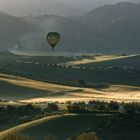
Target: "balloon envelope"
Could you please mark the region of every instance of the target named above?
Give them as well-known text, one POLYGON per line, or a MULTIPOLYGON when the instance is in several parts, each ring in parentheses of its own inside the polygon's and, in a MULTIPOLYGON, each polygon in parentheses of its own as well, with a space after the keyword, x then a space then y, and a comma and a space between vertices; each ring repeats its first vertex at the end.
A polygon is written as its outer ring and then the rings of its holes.
POLYGON ((61 38, 59 33, 55 32, 50 32, 49 34, 48 32, 47 39, 47 40, 49 44, 52 48, 53 50, 54 48, 58 43, 60 41, 60 37, 61 38))

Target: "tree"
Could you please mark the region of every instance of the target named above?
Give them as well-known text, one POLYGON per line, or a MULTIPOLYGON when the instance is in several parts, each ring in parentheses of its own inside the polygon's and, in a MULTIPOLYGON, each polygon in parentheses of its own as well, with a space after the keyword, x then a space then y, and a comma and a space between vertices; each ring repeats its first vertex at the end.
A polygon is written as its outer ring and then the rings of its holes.
POLYGON ((99 110, 105 111, 106 110, 106 106, 104 104, 100 104, 98 107, 98 111, 99 110))
POLYGON ((124 105, 124 109, 126 110, 126 113, 137 113, 135 112, 139 111, 139 105, 136 103, 129 103, 124 105))
POLYGON ((57 105, 53 103, 49 103, 48 106, 48 110, 53 111, 58 111, 58 106, 57 105))
POLYGON ((117 111, 119 108, 119 106, 117 102, 111 101, 108 105, 108 107, 110 110, 117 111))

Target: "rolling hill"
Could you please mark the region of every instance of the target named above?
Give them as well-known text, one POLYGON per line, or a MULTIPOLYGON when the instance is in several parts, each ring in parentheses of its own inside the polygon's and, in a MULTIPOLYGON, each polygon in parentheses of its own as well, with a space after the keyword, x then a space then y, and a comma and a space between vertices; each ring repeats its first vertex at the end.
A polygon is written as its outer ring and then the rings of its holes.
POLYGON ((139 62, 140 58, 140 55, 134 55, 122 56, 108 55, 110 56, 106 55, 108 56, 99 56, 87 59, 77 60, 79 61, 72 61, 65 64, 69 65, 80 66, 84 66, 88 68, 107 67, 105 68, 110 67, 126 68, 127 70, 127 68, 132 70, 133 68, 134 72, 136 70, 140 70, 140 66, 139 62))
POLYGON ((68 101, 70 100, 75 101, 82 100, 87 101, 91 99, 104 100, 131 101, 139 101, 140 86, 139 73, 140 68, 139 63, 140 55, 118 55, 92 56, 86 56, 78 57, 76 60, 73 58, 58 57, 26 56, 16 55, 9 52, 1 52, 0 59, 1 64, 0 69, 0 84, 2 85, 0 89, 0 98, 5 99, 18 100, 30 102, 56 101, 68 101), (80 84, 81 79, 86 84, 80 84))
POLYGON ((58 101, 62 102, 69 101, 88 101, 93 99, 100 100, 104 100, 108 101, 112 100, 119 101, 138 101, 140 100, 138 97, 140 93, 140 87, 121 85, 111 85, 101 90, 102 89, 75 87, 62 85, 49 83, 23 78, 15 76, 5 75, 1 74, 0 77, 0 84, 2 85, 0 89, 0 98, 6 100, 16 100, 26 102, 40 102, 49 101, 53 102, 58 101))
POLYGON ((26 34, 33 30, 34 29, 33 25, 31 25, 26 22, 21 18, 15 17, 8 14, 0 11, 0 22, 1 20, 0 25, 0 50, 14 49, 13 48, 13 47, 18 41, 18 39, 26 33, 26 34))
POLYGON ((62 116, 60 115, 49 117, 48 117, 38 120, 21 125, 11 129, 5 131, 0 133, 0 135, 1 137, 9 133, 18 133, 26 135, 30 135, 35 134, 33 136, 34 140, 42 140, 47 134, 51 134, 55 135, 58 140, 66 139, 68 137, 72 137, 79 133, 90 129, 95 130, 97 131, 98 127, 102 126, 102 125, 104 126, 107 121, 109 117, 107 116, 85 115, 66 114, 62 116), (61 124, 61 128, 60 126, 61 124), (58 129, 59 127, 59 131, 58 129))
MULTIPOLYGON (((108 67, 103 67, 103 65, 99 65, 99 67, 92 68, 80 67, 68 67, 64 65, 49 65, 47 63, 47 58, 45 57, 40 60, 40 56, 39 58, 33 57, 33 59, 28 58, 28 56, 26 60, 20 57, 20 58, 18 63, 18 59, 16 60, 5 62, 1 62, 1 67, 0 72, 6 74, 26 77, 26 78, 38 80, 50 83, 65 84, 63 85, 81 86, 78 82, 80 81, 78 80, 83 80, 88 84, 82 85, 88 87, 89 84, 90 87, 94 87, 94 85, 104 85, 103 87, 111 84, 112 85, 123 85, 134 86, 138 86, 140 85, 139 78, 139 70, 135 69, 135 67, 133 68, 135 61, 132 60, 132 64, 134 62, 132 65, 132 68, 127 68, 127 63, 125 66, 125 62, 123 63, 123 59, 121 60, 125 67, 120 67, 120 63, 116 63, 115 67, 112 67, 114 63, 108 67)), ((109 62, 111 63, 115 61, 120 61, 118 60, 110 60, 109 62)), ((139 63, 135 65, 135 66, 139 67, 139 63)), ((137 62, 140 62, 139 61, 139 57, 138 56, 137 62)), ((51 58, 55 61, 50 61, 52 62, 56 62, 53 58, 51 58)), ((59 60, 61 60, 66 59, 64 58, 63 58, 59 60)), ((57 64, 61 63, 60 61, 57 64)), ((105 63, 107 62, 102 62, 105 63)))
POLYGON ((96 115, 96 114, 79 115, 73 114, 68 114, 64 115, 58 115, 44 118, 21 125, 5 131, 1 132, 0 135, 1 139, 4 135, 15 133, 22 134, 33 137, 33 140, 41 140, 47 135, 54 135, 57 139, 58 140, 66 139, 68 137, 72 137, 72 138, 85 131, 92 131, 96 132, 98 137, 103 140, 116 140, 120 139, 121 140, 125 139, 130 140, 134 138, 135 136, 135 140, 139 140, 140 135, 138 130, 136 129, 140 126, 135 124, 139 122, 138 116, 134 116, 136 117, 130 115, 126 117, 126 116, 121 115, 101 114, 96 115), (109 125, 111 122, 111 126, 109 125), (114 119, 116 118, 117 120, 114 119))
POLYGON ((0 42, 1 40, 0 49, 7 49, 30 50, 49 50, 48 44, 46 42, 45 37, 47 32, 54 31, 61 33, 61 41, 56 49, 57 50, 80 52, 101 53, 131 53, 131 54, 140 52, 139 41, 139 36, 140 30, 139 32, 140 16, 140 3, 133 3, 123 2, 118 4, 110 5, 106 5, 96 8, 85 14, 81 16, 67 17, 58 16, 52 15, 44 15, 35 17, 31 16, 23 17, 22 18, 14 17, 0 11, 0 18, 2 22, 0 24, 0 42))
POLYGON ((59 16, 47 15, 36 17, 23 17, 25 21, 31 24, 37 25, 39 27, 39 31, 35 32, 31 32, 30 35, 20 39, 21 50, 24 50, 24 46, 27 50, 36 49, 40 50, 45 49, 43 50, 48 50, 49 48, 46 43, 44 39, 46 32, 55 31, 60 32, 62 39, 56 50, 84 52, 103 53, 136 53, 140 51, 139 42, 139 36, 140 10, 140 3, 135 3, 137 4, 124 2, 112 5, 105 5, 94 9, 86 14, 81 16, 69 17, 63 17, 59 16))
POLYGON ((140 52, 139 42, 139 38, 140 10, 140 3, 133 3, 123 2, 118 4, 110 5, 106 5, 96 8, 85 14, 81 16, 70 17, 66 17, 51 15, 46 15, 35 17, 29 16, 20 18, 12 16, 2 12, 0 12, 0 17, 1 21, 0 26, 0 49, 5 49, 34 50, 49 50, 48 44, 46 42, 45 37, 47 32, 54 31, 60 32, 62 38, 60 43, 56 49, 57 50, 80 52, 106 53, 135 53, 140 52))

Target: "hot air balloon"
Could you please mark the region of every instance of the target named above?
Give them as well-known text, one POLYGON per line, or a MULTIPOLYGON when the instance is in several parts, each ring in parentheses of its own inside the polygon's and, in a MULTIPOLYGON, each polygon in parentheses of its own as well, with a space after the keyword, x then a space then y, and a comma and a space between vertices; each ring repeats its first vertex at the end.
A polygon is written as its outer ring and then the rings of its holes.
POLYGON ((56 45, 57 45, 60 40, 60 38, 61 38, 59 33, 55 32, 50 32, 49 34, 48 32, 47 39, 47 40, 49 44, 52 48, 53 51, 56 45))

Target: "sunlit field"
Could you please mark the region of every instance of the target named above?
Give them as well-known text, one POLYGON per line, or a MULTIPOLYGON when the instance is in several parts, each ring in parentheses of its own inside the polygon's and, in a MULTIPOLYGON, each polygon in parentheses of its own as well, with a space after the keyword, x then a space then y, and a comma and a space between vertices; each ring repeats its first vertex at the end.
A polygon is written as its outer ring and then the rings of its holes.
POLYGON ((122 102, 127 102, 140 101, 139 74, 136 70, 140 68, 137 60, 139 60, 139 55, 129 55, 123 56, 117 55, 95 56, 81 56, 74 60, 73 58, 57 57, 45 57, 15 55, 11 53, 6 53, 5 55, 1 55, 1 60, 6 60, 4 64, 2 61, 1 72, 6 74, 0 74, 0 81, 1 85, 3 85, 0 89, 0 98, 5 99, 18 100, 24 102, 42 102, 46 101, 53 102, 58 101, 62 102, 71 101, 79 101, 100 100, 110 101, 112 100, 122 102), (12 58, 10 62, 7 58, 12 58), (119 67, 120 65, 124 65, 123 67, 119 67), (129 67, 132 65, 134 67, 129 67), (78 83, 82 81, 83 83, 78 83))
MULTIPOLYGON (((112 100, 119 101, 123 101, 127 102, 132 101, 140 101, 140 88, 138 87, 131 86, 115 85, 109 86, 109 87, 105 89, 99 90, 92 88, 86 88, 67 86, 55 84, 52 84, 44 82, 37 81, 19 77, 7 75, 2 75, 1 73, 0 77, 0 81, 1 83, 5 83, 5 87, 6 85, 8 89, 13 86, 13 88, 11 88, 14 95, 16 94, 18 96, 14 97, 13 98, 13 99, 22 101, 23 102, 42 102, 49 101, 53 102, 58 101, 62 102, 71 101, 80 101, 99 100, 104 100, 108 101, 112 100), (24 89, 26 93, 22 93, 18 92, 20 88, 24 89), (35 93, 34 92, 35 90, 39 91, 35 93), (18 93, 14 93, 15 90, 18 93), (20 99, 23 98, 22 100, 20 99), (40 94, 41 92, 41 96, 40 94)), ((10 97, 12 93, 8 93, 9 91, 5 89, 2 90, 7 93, 4 98, 4 94, 1 94, 1 98, 2 97, 5 99, 9 97, 8 96, 10 97)))

